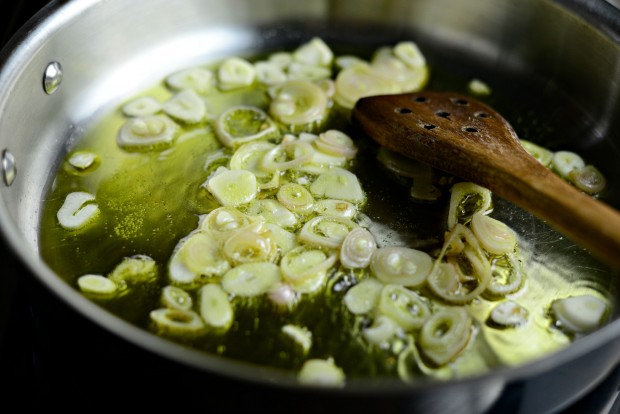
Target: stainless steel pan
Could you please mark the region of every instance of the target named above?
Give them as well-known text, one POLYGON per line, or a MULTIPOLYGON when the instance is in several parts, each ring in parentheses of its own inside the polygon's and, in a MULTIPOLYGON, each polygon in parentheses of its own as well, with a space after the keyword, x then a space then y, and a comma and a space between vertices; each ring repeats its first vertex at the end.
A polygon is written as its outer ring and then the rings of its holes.
MULTIPOLYGON (((473 77, 481 73, 495 78, 515 101, 497 105, 522 132, 535 134, 538 127, 527 120, 534 110, 544 114, 549 125, 565 131, 561 140, 546 143, 552 146, 565 145, 578 150, 597 162, 611 183, 603 201, 620 208, 620 76, 620 12, 603 0, 308 0, 300 3, 287 0, 132 0, 78 0, 53 2, 28 23, 3 51, 0 78, 0 147, 3 181, 0 187, 0 225, 8 246, 42 286, 89 322, 152 354, 178 365, 175 370, 198 369, 198 375, 217 375, 271 390, 269 395, 293 395, 300 400, 299 410, 318 410, 325 402, 346 404, 350 407, 386 407, 401 411, 479 413, 489 410, 511 390, 520 390, 514 408, 521 413, 550 412, 576 400, 609 374, 620 358, 620 324, 615 315, 609 324, 563 350, 541 360, 515 368, 497 370, 483 376, 459 381, 415 385, 363 381, 337 391, 300 389, 291 377, 271 370, 192 351, 149 334, 113 316, 86 299, 54 274, 38 255, 38 231, 42 200, 63 155, 91 124, 124 97, 149 86, 174 70, 234 53, 245 54, 289 48, 315 35, 343 48, 370 49, 405 38, 418 42, 433 65, 473 77)), ((608 269, 539 222, 517 219, 511 224, 539 246, 538 259, 578 277, 576 269, 587 269, 587 277, 614 294, 618 291, 620 271, 608 269)))

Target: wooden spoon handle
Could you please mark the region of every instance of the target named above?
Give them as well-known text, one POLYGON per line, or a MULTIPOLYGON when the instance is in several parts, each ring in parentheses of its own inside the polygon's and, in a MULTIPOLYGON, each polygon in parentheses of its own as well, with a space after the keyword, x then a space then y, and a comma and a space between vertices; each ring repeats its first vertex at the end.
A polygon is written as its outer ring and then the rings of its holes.
POLYGON ((473 99, 459 95, 425 91, 418 94, 389 95, 364 98, 357 102, 352 115, 353 121, 368 135, 380 144, 391 150, 462 178, 482 185, 498 195, 531 212, 610 265, 620 268, 620 213, 601 202, 583 193, 564 181, 533 158, 521 145, 516 134, 507 121, 491 108, 473 99))
POLYGON ((548 169, 535 168, 519 177, 513 177, 502 186, 498 186, 490 190, 498 195, 529 211, 547 222, 570 239, 583 247, 608 264, 620 269, 620 213, 607 205, 581 192, 561 179, 548 169))

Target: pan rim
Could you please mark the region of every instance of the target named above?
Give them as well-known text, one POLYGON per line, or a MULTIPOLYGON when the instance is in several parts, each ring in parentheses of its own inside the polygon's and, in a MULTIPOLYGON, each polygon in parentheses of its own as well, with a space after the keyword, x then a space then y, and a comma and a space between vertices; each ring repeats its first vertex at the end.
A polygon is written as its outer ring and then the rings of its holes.
MULTIPOLYGON (((11 217, 4 204, 0 204, 0 222, 3 228, 2 235, 13 252, 20 258, 21 262, 59 298, 73 308, 110 332, 121 336, 130 342, 163 356, 194 367, 244 380, 271 383, 275 385, 304 389, 289 375, 283 375, 281 379, 269 369, 260 366, 222 358, 187 349, 138 328, 111 314, 89 300, 63 281, 40 260, 33 261, 31 256, 26 253, 30 248, 11 217), (184 352, 177 352, 181 347, 184 352)), ((387 389, 395 393, 407 393, 414 389, 430 389, 465 383, 491 382, 504 383, 526 379, 571 361, 597 349, 620 336, 620 320, 615 320, 604 326, 595 333, 580 339, 563 349, 516 367, 502 367, 480 375, 446 382, 419 383, 398 385, 392 384, 383 389, 375 383, 357 385, 334 391, 340 393, 380 393, 384 396, 387 389)), ((18 72, 17 66, 34 46, 41 47, 49 33, 59 28, 99 2, 101 0, 87 0, 65 3, 53 2, 40 12, 13 38, 2 52, 2 56, 9 56, 0 69, 0 85, 13 80, 18 72)), ((587 0, 557 0, 553 2, 567 7, 590 19, 607 23, 602 31, 618 44, 620 37, 620 20, 606 17, 611 10, 618 11, 607 3, 587 0)), ((0 195, 0 199, 4 197, 4 190, 0 195)))

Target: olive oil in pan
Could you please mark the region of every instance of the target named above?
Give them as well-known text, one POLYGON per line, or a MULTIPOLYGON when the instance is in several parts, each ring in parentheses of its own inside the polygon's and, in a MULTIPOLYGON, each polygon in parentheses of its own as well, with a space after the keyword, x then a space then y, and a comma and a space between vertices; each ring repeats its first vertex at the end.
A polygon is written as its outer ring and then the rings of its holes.
MULTIPOLYGON (((368 277, 368 272, 336 266, 330 269, 323 290, 303 295, 292 311, 279 307, 260 296, 233 298, 234 319, 227 331, 209 330, 201 335, 172 338, 191 347, 232 358, 297 371, 309 359, 333 358, 349 379, 373 377, 399 377, 406 380, 427 376, 444 379, 480 373, 497 366, 519 364, 539 357, 567 345, 573 338, 553 325, 550 306, 555 299, 586 294, 604 297, 605 291, 599 282, 585 283, 588 277, 562 264, 563 245, 573 246, 530 215, 501 200, 494 200, 493 215, 513 228, 519 236, 519 250, 524 266, 525 281, 522 288, 502 299, 514 301, 528 311, 528 322, 517 328, 500 328, 488 320, 490 312, 500 301, 479 297, 464 306, 473 318, 470 340, 458 358, 439 367, 420 353, 417 344, 418 334, 401 334, 380 346, 365 342, 363 332, 373 324, 372 317, 355 315, 344 305, 344 296, 349 289, 368 277), (306 328, 311 331, 311 345, 308 349, 281 328, 287 325, 306 328)), ((116 137, 126 118, 119 109, 105 117, 77 143, 71 154, 81 151, 97 154, 98 160, 92 167, 80 172, 65 161, 60 167, 44 206, 40 235, 41 253, 47 264, 70 284, 77 287, 78 278, 86 274, 108 275, 125 257, 144 255, 155 260, 158 277, 149 283, 137 284, 111 299, 97 301, 104 307, 143 329, 152 329, 150 312, 161 307, 161 291, 168 283, 168 265, 175 245, 198 226, 200 218, 220 206, 202 185, 217 168, 226 162, 217 158, 222 149, 212 120, 184 126, 172 147, 158 151, 127 152, 117 146, 116 137), (82 191, 95 195, 100 215, 87 229, 66 230, 58 224, 57 214, 68 193, 82 191)), ((352 136, 359 151, 349 167, 357 176, 367 197, 357 219, 369 225, 379 247, 406 246, 436 254, 443 244, 450 185, 459 180, 434 172, 436 184, 444 193, 436 202, 414 203, 409 195, 409 178, 395 177, 377 159, 379 148, 348 125, 346 113, 335 110, 322 130, 339 129, 352 136)), ((212 94, 206 99, 209 117, 214 118, 230 106, 244 104, 267 110, 270 98, 265 87, 247 87, 212 94)), ((518 118, 514 126, 518 132, 537 133, 543 142, 553 142, 564 133, 544 121, 545 117, 541 111, 541 118, 522 124, 518 118)), ((464 91, 470 79, 432 67, 429 88, 464 91)), ((487 100, 501 108, 516 99, 495 89, 487 100)), ((165 100, 172 95, 163 83, 140 95, 165 100)), ((433 299, 428 301, 432 312, 437 312, 447 305, 433 299)), ((195 287, 187 290, 195 304, 200 300, 195 287)), ((426 286, 419 292, 430 299, 434 295, 426 286)), ((591 263, 593 272, 604 271, 595 263, 591 263)))

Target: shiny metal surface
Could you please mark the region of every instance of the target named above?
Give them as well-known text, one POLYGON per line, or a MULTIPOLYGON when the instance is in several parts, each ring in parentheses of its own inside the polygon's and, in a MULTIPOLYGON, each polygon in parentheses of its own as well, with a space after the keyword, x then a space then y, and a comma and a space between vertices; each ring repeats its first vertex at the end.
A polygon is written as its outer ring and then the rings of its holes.
MULTIPOLYGON (((41 203, 56 166, 69 148, 99 116, 122 98, 148 86, 171 71, 233 53, 243 54, 288 47, 317 34, 341 48, 362 47, 370 49, 403 38, 414 38, 432 59, 462 59, 485 70, 500 72, 505 79, 532 78, 544 87, 542 92, 559 90, 588 114, 578 135, 570 144, 579 149, 590 149, 610 173, 620 176, 620 102, 620 13, 610 4, 597 0, 472 0, 455 2, 451 0, 308 0, 300 3, 287 0, 132 0, 79 0, 53 3, 3 49, 0 82, 0 148, 9 148, 21 170, 12 185, 0 188, 0 223, 4 237, 37 278, 77 311, 129 341, 178 362, 225 375, 297 388, 289 377, 271 371, 196 353, 148 334, 103 311, 64 283, 38 258, 37 235, 41 203), (51 95, 41 87, 41 75, 50 62, 62 62, 63 84, 51 95), (605 151, 598 150, 600 142, 608 143, 605 151)), ((493 404, 512 383, 524 383, 525 391, 545 397, 546 404, 525 412, 547 412, 578 397, 599 381, 620 360, 620 321, 616 321, 555 355, 518 368, 500 370, 478 378, 440 384, 409 386, 401 384, 362 384, 338 393, 346 397, 361 392, 388 394, 417 409, 449 409, 459 412, 482 412, 493 404), (548 383, 555 383, 556 394, 545 392, 548 383), (579 373, 579 381, 564 374, 566 370, 579 373)), ((620 190, 616 182, 609 191, 609 203, 620 207, 620 190)), ((617 290, 617 279, 605 282, 617 290)))
POLYGON ((45 92, 50 95, 56 91, 60 85, 62 81, 63 76, 62 67, 59 62, 51 62, 46 68, 44 73, 43 80, 43 87, 45 92))
POLYGON ((4 150, 2 153, 2 170, 4 182, 6 186, 11 186, 15 179, 17 171, 16 166, 15 160, 12 154, 9 150, 4 150))

